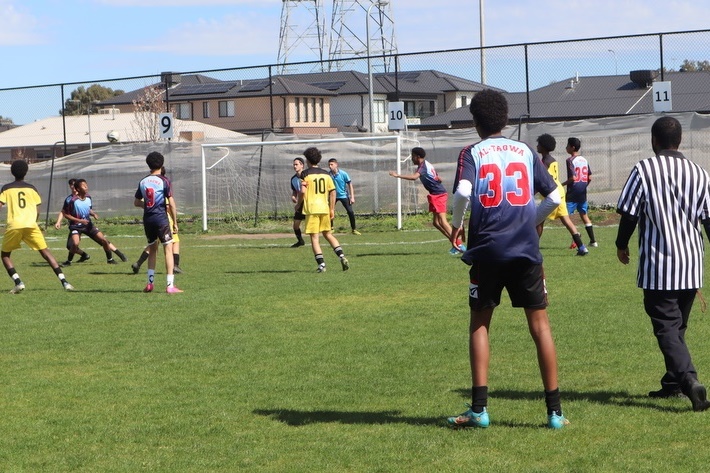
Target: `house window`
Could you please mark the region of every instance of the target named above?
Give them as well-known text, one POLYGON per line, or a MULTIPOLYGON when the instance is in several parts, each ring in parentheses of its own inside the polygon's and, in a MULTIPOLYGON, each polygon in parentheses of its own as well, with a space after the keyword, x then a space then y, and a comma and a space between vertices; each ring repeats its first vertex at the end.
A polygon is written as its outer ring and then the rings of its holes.
POLYGON ((373 110, 374 108, 374 119, 376 123, 383 123, 386 121, 385 100, 375 100, 373 110))
POLYGON ((325 118, 324 99, 322 98, 319 99, 320 116, 320 120, 321 122, 325 122, 325 118))
POLYGON ((176 118, 186 120, 191 120, 192 116, 191 103, 180 103, 175 105, 175 112, 176 118))
POLYGON ((219 117, 235 117, 235 106, 234 101, 219 101, 219 117))
POLYGON ((300 123, 301 119, 301 111, 300 106, 301 108, 300 98, 296 97, 298 98, 295 98, 295 114, 296 112, 295 121, 300 123))
POLYGON ((203 118, 210 118, 210 111, 209 102, 203 102, 202 104, 203 118))
POLYGON ((312 122, 316 122, 317 120, 316 114, 317 116, 316 109, 316 100, 315 98, 311 98, 312 116, 312 122))
POLYGON ((405 101, 404 104, 404 111, 406 116, 409 117, 415 117, 416 115, 416 106, 415 102, 411 101, 405 101))
POLYGON ((461 106, 463 107, 468 105, 468 97, 464 95, 465 96, 461 96, 461 106))
POLYGON ((304 122, 308 122, 309 118, 308 107, 308 99, 306 98, 303 99, 304 105, 304 122))

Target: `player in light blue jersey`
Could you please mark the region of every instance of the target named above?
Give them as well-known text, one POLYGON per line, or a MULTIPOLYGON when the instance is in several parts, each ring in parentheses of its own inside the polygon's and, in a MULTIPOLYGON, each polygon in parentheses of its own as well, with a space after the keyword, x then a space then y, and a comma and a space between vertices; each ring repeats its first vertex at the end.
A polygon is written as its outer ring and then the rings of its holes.
MULTIPOLYGON (((88 193, 88 183, 83 179, 76 179, 74 183, 75 194, 68 196, 65 201, 62 213, 69 222, 70 235, 69 236, 70 242, 68 243, 70 254, 81 254, 80 262, 88 260, 89 256, 79 248, 80 239, 82 234, 86 235, 103 247, 107 260, 107 264, 118 264, 113 258, 112 253, 115 253, 123 262, 127 262, 127 257, 110 242, 106 238, 104 234, 95 226, 91 219, 98 219, 98 216, 93 209, 93 201, 91 197, 88 193)), ((61 264, 66 266, 71 264, 71 258, 61 264)))
POLYGON ((471 207, 467 250, 461 259, 471 266, 469 290, 470 324, 469 328, 470 362, 472 379, 471 404, 466 412, 448 419, 450 425, 456 427, 488 427, 490 421, 487 409, 490 350, 488 333, 494 309, 500 304, 503 288, 507 289, 513 307, 524 307, 530 333, 537 348, 538 362, 543 383, 549 428, 562 429, 568 422, 562 414, 558 377, 556 351, 548 317, 546 291, 538 236, 536 228, 561 202, 557 186, 536 153, 526 144, 506 138, 501 133, 508 120, 508 104, 502 93, 486 88, 473 97, 470 108, 480 141, 463 149, 458 159, 455 183, 452 235, 457 234, 463 223, 464 212, 469 201, 471 207), (537 191, 545 198, 537 208, 533 196, 537 191))
POLYGON ((332 176, 336 189, 336 202, 340 202, 345 209, 348 216, 352 234, 357 235, 361 234, 356 228, 356 224, 354 211, 352 205, 355 201, 355 197, 354 188, 349 174, 343 170, 339 168, 339 164, 336 158, 330 158, 328 162, 331 178, 332 176))

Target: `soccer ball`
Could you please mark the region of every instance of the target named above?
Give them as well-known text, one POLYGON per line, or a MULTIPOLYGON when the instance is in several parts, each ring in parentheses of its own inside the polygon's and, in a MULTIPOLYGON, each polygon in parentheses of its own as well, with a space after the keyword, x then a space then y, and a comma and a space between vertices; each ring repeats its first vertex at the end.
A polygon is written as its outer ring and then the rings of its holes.
POLYGON ((108 132, 106 136, 108 141, 111 143, 118 143, 120 140, 120 136, 118 132, 114 130, 112 130, 108 132))

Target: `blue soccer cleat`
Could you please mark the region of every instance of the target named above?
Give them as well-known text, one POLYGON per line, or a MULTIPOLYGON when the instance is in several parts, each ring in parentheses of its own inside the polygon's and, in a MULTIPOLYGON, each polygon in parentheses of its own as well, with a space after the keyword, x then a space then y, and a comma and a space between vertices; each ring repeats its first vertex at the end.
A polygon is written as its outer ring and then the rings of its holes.
POLYGON ((559 430, 566 426, 570 423, 563 415, 558 415, 553 413, 553 414, 548 415, 548 422, 547 427, 552 429, 559 430))
POLYGON ((469 405, 469 409, 457 416, 447 418, 448 424, 452 427, 459 428, 472 427, 487 428, 490 424, 489 416, 485 407, 481 413, 477 413, 473 412, 471 406, 469 405))

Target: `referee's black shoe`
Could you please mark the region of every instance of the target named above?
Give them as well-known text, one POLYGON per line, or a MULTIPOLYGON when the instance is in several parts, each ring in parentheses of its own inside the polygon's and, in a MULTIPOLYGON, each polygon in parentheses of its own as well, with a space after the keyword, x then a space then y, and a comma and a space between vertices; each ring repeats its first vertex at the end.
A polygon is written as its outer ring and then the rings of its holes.
POLYGON ((687 394, 691 401, 692 405, 694 411, 704 411, 710 408, 710 401, 707 400, 707 394, 705 386, 701 384, 698 380, 694 379, 690 381, 687 394))
POLYGON ((649 397, 654 398, 672 398, 677 397, 681 398, 685 397, 680 388, 663 388, 656 391, 650 391, 648 394, 649 397))

